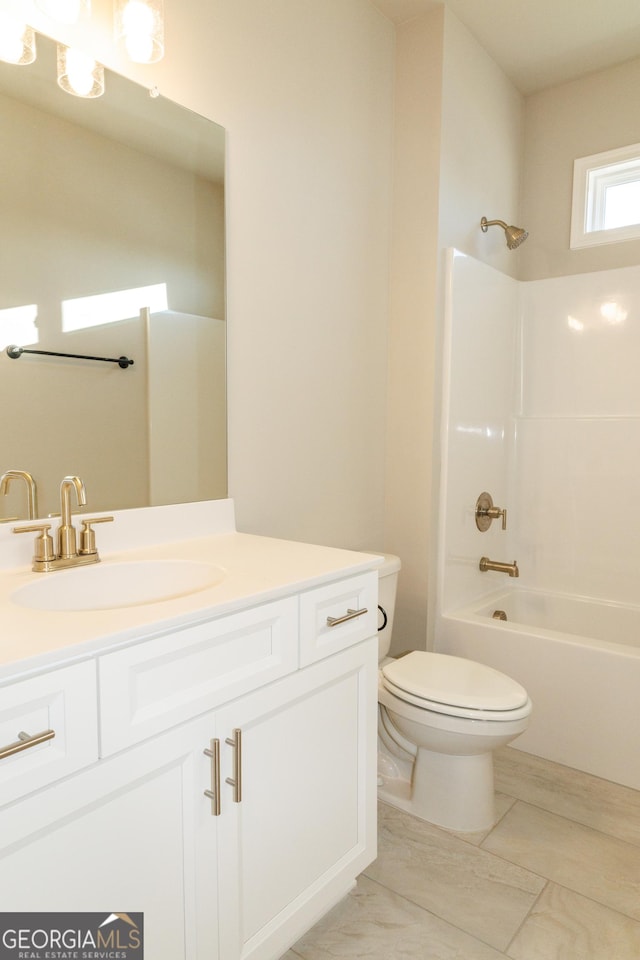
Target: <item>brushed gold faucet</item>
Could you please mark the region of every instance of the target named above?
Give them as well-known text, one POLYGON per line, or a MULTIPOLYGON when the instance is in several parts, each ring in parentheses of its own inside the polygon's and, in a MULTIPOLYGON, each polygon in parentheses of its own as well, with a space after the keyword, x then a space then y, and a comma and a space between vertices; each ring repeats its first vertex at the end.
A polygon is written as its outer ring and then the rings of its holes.
POLYGON ((511 577, 519 577, 519 571, 516 560, 512 563, 507 563, 490 560, 488 557, 481 557, 479 564, 479 568, 481 572, 494 571, 508 574, 511 577))
POLYGON ((27 519, 32 520, 37 517, 37 496, 36 485, 33 476, 26 471, 16 470, 7 470, 0 478, 0 495, 7 495, 10 484, 14 480, 20 480, 25 483, 27 492, 27 519))
POLYGON ((83 481, 78 476, 67 476, 62 481, 60 487, 60 502, 61 506, 60 519, 56 538, 57 552, 54 548, 54 542, 50 532, 51 523, 43 523, 13 528, 14 533, 36 532, 40 535, 36 537, 32 569, 36 572, 45 572, 98 562, 100 559, 95 542, 94 524, 113 521, 113 516, 81 518, 80 547, 77 547, 77 532, 71 518, 71 490, 75 491, 78 506, 86 505, 86 493, 83 481))
POLYGON ((58 547, 57 556, 61 559, 69 559, 77 556, 76 537, 76 530, 71 521, 71 505, 70 501, 71 489, 75 490, 78 506, 86 506, 86 491, 83 481, 77 476, 67 476, 61 481, 60 490, 60 524, 57 531, 57 541, 58 547))

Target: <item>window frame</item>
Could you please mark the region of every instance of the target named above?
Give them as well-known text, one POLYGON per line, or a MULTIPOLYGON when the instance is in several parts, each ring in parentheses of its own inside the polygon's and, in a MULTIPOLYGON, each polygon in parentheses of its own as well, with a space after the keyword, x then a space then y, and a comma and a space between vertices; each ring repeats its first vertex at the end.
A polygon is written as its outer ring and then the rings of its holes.
POLYGON ((574 163, 570 248, 575 249, 635 239, 640 239, 640 223, 606 229, 600 225, 604 222, 606 191, 608 187, 640 180, 640 143, 577 159, 574 163))

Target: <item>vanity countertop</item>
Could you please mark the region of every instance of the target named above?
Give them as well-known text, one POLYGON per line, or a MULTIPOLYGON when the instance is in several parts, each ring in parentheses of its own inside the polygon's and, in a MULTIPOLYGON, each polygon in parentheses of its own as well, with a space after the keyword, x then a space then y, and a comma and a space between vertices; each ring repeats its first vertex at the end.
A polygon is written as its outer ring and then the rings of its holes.
MULTIPOLYGON (((65 571, 33 573, 30 564, 12 565, 0 562, 0 683, 50 667, 57 666, 182 626, 230 613, 344 577, 373 569, 382 561, 377 555, 235 532, 232 501, 216 501, 201 505, 126 511, 116 515, 116 523, 101 525, 99 547, 103 563, 169 560, 186 560, 212 564, 225 570, 221 581, 203 590, 157 602, 107 609, 62 611, 38 610, 16 604, 11 598, 17 589, 42 578, 65 577, 65 571)), ((25 535, 14 540, 29 540, 25 535)))

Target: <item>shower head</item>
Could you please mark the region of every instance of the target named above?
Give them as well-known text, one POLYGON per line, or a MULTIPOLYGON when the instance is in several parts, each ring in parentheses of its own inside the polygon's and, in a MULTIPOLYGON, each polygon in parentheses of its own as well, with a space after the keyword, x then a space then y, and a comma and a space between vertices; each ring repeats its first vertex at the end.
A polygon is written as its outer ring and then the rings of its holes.
POLYGON ((486 217, 482 217, 481 222, 481 230, 486 233, 490 225, 499 225, 504 229, 508 248, 512 250, 520 246, 528 238, 528 232, 521 228, 512 225, 510 226, 503 221, 499 220, 494 220, 488 221, 486 217))

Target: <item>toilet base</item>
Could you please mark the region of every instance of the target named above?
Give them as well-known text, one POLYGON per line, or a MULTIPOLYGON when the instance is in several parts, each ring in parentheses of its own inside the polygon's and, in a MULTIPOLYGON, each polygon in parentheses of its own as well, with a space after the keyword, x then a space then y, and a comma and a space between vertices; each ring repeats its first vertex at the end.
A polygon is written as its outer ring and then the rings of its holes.
POLYGON ((382 782, 378 789, 379 799, 433 824, 458 832, 477 832, 489 829, 495 824, 493 769, 492 752, 470 756, 446 755, 419 748, 413 767, 411 780, 397 777, 381 777, 382 782))

